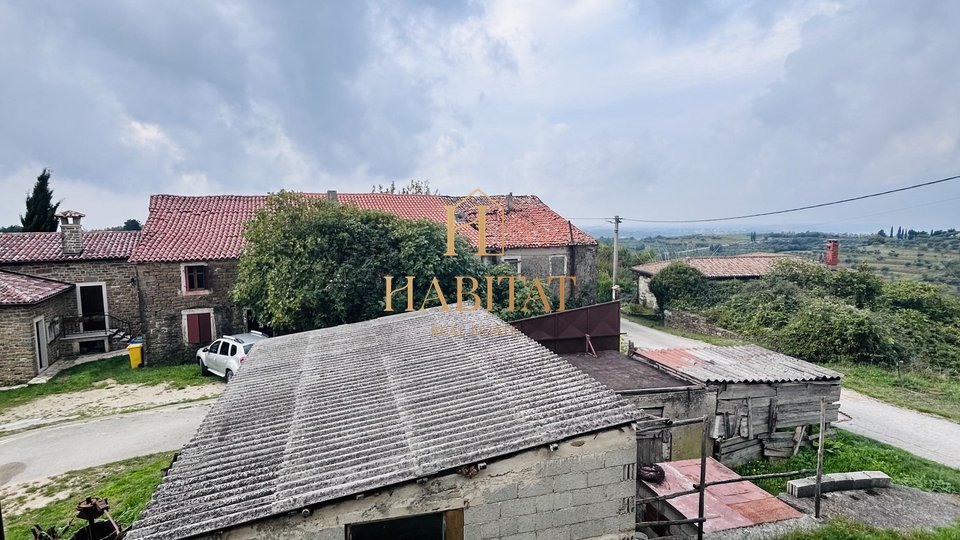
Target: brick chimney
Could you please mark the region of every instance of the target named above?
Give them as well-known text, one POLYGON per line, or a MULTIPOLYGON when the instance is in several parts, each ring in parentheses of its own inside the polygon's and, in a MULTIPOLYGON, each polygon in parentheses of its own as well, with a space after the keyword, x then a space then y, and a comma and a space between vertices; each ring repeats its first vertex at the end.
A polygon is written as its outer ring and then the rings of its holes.
POLYGON ((83 252, 84 247, 82 235, 81 218, 86 217, 82 213, 71 210, 66 210, 56 215, 60 220, 60 229, 63 255, 77 255, 83 252))
POLYGON ((339 204, 338 201, 338 195, 336 190, 328 190, 326 196, 326 200, 334 204, 339 204))
POLYGON ((505 209, 507 213, 509 213, 513 211, 513 196, 512 192, 511 192, 506 195, 505 200, 505 209))

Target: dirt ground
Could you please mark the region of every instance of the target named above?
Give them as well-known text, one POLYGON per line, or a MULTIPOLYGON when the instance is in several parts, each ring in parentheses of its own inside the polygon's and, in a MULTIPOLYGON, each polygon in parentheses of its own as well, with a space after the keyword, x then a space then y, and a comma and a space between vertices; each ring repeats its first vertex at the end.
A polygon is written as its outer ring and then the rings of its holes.
POLYGON ((152 385, 130 384, 119 384, 108 378, 96 389, 46 396, 6 410, 0 413, 0 432, 11 432, 55 423, 120 413, 178 403, 218 397, 225 387, 225 383, 219 382, 182 388, 176 388, 166 384, 152 385))

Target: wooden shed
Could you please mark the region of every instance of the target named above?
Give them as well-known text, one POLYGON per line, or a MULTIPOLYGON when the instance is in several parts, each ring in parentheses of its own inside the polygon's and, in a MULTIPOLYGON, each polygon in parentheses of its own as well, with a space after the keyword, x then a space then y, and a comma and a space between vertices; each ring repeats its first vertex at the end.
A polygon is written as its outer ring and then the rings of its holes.
POLYGON ((826 423, 837 422, 841 384, 841 373, 754 345, 730 347, 710 346, 695 348, 633 351, 633 357, 646 361, 676 376, 705 385, 711 402, 715 399, 715 406, 708 405, 706 412, 716 414, 710 435, 714 440, 714 454, 724 464, 733 466, 764 457, 788 457, 808 443, 811 425, 819 423, 821 398, 826 398, 826 423))

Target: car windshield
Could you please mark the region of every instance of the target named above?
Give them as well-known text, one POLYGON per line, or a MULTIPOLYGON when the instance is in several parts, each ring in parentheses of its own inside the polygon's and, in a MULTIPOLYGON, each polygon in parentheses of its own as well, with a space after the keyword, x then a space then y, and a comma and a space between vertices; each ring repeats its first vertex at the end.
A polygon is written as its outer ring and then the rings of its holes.
POLYGON ((254 345, 254 343, 251 343, 243 345, 243 349, 245 354, 250 352, 250 351, 254 345))

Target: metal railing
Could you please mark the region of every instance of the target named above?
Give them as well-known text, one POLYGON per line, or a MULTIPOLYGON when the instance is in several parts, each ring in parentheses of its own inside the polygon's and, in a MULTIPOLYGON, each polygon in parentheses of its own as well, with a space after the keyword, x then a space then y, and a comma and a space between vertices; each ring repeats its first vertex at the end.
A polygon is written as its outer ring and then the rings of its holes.
POLYGON ((110 314, 93 314, 81 316, 62 317, 60 331, 57 337, 61 338, 93 332, 103 332, 104 336, 110 338, 126 336, 134 337, 138 335, 139 325, 135 323, 110 314))

